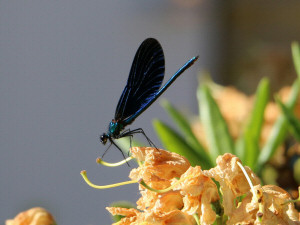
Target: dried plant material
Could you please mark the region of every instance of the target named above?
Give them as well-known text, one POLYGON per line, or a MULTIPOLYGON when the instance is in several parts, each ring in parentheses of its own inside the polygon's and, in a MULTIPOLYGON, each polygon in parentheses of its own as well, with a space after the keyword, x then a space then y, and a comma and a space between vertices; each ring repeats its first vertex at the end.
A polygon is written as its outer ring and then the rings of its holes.
POLYGON ((193 215, 197 213, 200 218, 201 224, 212 224, 216 218, 216 214, 211 207, 211 203, 219 200, 218 190, 216 184, 208 177, 204 175, 202 171, 200 165, 195 167, 191 167, 180 177, 179 181, 173 179, 173 184, 179 184, 174 186, 173 190, 179 190, 183 197, 184 206, 182 211, 188 213, 189 215, 193 215))
MULTIPOLYGON (((171 185, 171 180, 174 178, 179 177, 189 168, 190 164, 187 159, 175 153, 170 152, 154 148, 144 147, 131 147, 132 156, 137 158, 137 160, 144 162, 143 165, 131 171, 129 177, 133 180, 138 180, 143 179, 143 181, 153 188, 160 190, 167 188, 171 185)), ((173 192, 162 194, 156 193, 144 188, 141 184, 140 189, 142 197, 137 201, 137 205, 138 209, 143 210, 154 210, 158 211, 162 208, 167 212, 175 208, 181 208, 183 204, 181 196, 179 192, 173 192), (167 202, 172 203, 172 205, 165 203, 167 202)))
POLYGON ((120 215, 128 217, 133 217, 137 216, 140 212, 137 210, 133 208, 127 209, 129 208, 113 207, 106 207, 107 210, 113 215, 120 215))
POLYGON ((288 192, 277 186, 273 185, 266 185, 262 187, 263 195, 265 199, 265 202, 262 202, 265 204, 265 208, 268 208, 272 214, 275 214, 277 218, 279 218, 283 221, 289 222, 287 223, 289 224, 300 224, 300 222, 298 220, 298 213, 296 209, 294 208, 294 204, 292 203, 286 203, 290 200, 292 200, 288 192), (298 221, 297 223, 294 222, 298 221))
POLYGON ((194 219, 191 215, 186 214, 179 210, 173 210, 169 212, 151 212, 153 211, 145 212, 140 212, 137 210, 121 208, 113 207, 106 207, 107 210, 113 215, 120 215, 127 216, 123 218, 117 223, 114 224, 117 225, 138 225, 142 224, 149 225, 160 225, 165 224, 180 225, 184 224, 189 225, 194 225, 195 223, 194 219))
POLYGON ((56 224, 54 219, 52 215, 44 209, 39 207, 35 207, 23 212, 19 213, 15 218, 10 220, 6 220, 6 225, 52 225, 56 224))
MULTIPOLYGON (((269 185, 261 187, 259 178, 253 173, 249 167, 244 167, 245 171, 250 179, 251 185, 254 185, 254 189, 255 194, 253 195, 249 184, 241 168, 240 160, 234 155, 227 153, 217 158, 217 166, 209 170, 202 170, 200 166, 191 167, 185 158, 177 154, 153 148, 136 147, 132 149, 133 155, 145 162, 139 168, 131 170, 130 177, 133 179, 144 179, 149 184, 159 187, 167 188, 165 193, 162 189, 149 189, 145 186, 140 185, 140 191, 142 196, 137 202, 138 209, 130 209, 115 207, 107 207, 107 210, 113 215, 121 215, 126 216, 114 225, 136 225, 140 224, 157 225, 172 224, 177 225, 185 224, 190 225, 201 224, 206 225, 215 223, 217 217, 217 213, 211 203, 219 204, 227 218, 226 224, 230 225, 245 224, 300 224, 298 219, 299 213, 294 207, 294 204, 287 201, 291 200, 289 194, 277 186, 269 185), (220 197, 217 186, 212 178, 220 184, 220 197), (218 202, 221 196, 222 200, 222 205, 218 202)), ((220 217, 224 214, 218 214, 220 217)))
POLYGON ((239 206, 234 212, 227 222, 228 225, 247 224, 267 224, 265 225, 282 224, 293 225, 300 224, 297 210, 295 210, 293 203, 286 203, 291 199, 289 194, 285 191, 279 187, 274 185, 267 185, 262 187, 259 185, 254 186, 256 194, 255 198, 250 191, 239 206), (263 211, 258 211, 260 207, 263 211), (259 197, 257 200, 257 195, 259 197))
MULTIPOLYGON (((209 170, 204 172, 208 176, 213 178, 220 183, 220 188, 223 194, 223 201, 224 213, 229 216, 231 216, 235 207, 236 207, 235 202, 236 198, 243 195, 248 192, 250 188, 245 176, 240 168, 236 163, 241 161, 235 156, 229 153, 227 153, 222 156, 219 156, 216 161, 217 161, 217 166, 209 170)), ((253 173, 249 167, 245 167, 245 171, 246 170, 253 184, 256 185, 260 183, 259 178, 253 173)))
POLYGON ((210 178, 204 175, 200 167, 190 167, 190 163, 183 157, 177 154, 162 150, 158 150, 154 148, 135 147, 131 149, 132 155, 145 164, 131 171, 130 178, 135 180, 142 179, 151 187, 160 190, 175 185, 171 190, 165 193, 159 193, 146 189, 140 184, 140 189, 142 197, 137 201, 137 206, 140 211, 127 209, 113 208, 106 208, 114 215, 118 214, 126 216, 117 224, 138 224, 142 222, 145 224, 195 224, 195 220, 193 214, 198 213, 203 224, 211 224, 215 219, 216 215, 212 209, 210 203, 219 199, 218 192, 216 185, 210 178))
POLYGON ((148 147, 131 147, 132 156, 138 158, 136 159, 145 163, 136 169, 132 170, 129 176, 132 180, 136 180, 143 179, 147 184, 156 189, 163 189, 168 187, 171 183, 171 178, 179 177, 189 168, 190 164, 187 159, 183 157, 178 154, 166 151, 159 149, 148 147))
MULTIPOLYGON (((152 210, 156 212, 162 212, 160 211, 169 212, 175 210, 182 209, 184 205, 182 198, 182 196, 179 191, 172 191, 162 194, 159 195, 157 200, 152 210)), ((148 210, 149 212, 149 209, 148 210)))
POLYGON ((256 218, 256 214, 257 210, 255 207, 255 212, 249 205, 250 204, 252 199, 252 195, 248 193, 246 197, 244 197, 242 201, 238 206, 237 209, 235 206, 232 210, 232 214, 226 224, 229 225, 248 224, 254 224, 256 218))
POLYGON ((172 191, 165 193, 161 194, 151 191, 147 189, 145 189, 140 191, 140 192, 142 196, 137 202, 137 208, 141 210, 155 211, 159 211, 162 210, 166 212, 172 211, 172 210, 176 209, 180 209, 183 207, 183 203, 182 196, 179 191, 172 191))
POLYGON ((158 193, 140 187, 140 193, 142 196, 137 202, 137 208, 141 210, 146 210, 146 209, 150 210, 154 207, 160 196, 158 193), (143 189, 145 190, 142 190, 143 189))

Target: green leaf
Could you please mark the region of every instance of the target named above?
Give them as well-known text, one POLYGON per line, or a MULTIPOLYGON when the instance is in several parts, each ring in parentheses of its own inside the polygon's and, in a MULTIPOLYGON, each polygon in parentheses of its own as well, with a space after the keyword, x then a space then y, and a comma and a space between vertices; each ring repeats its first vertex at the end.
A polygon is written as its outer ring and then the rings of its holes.
POLYGON ((197 96, 200 103, 199 108, 201 120, 205 130, 206 138, 208 142, 209 147, 209 151, 212 155, 215 160, 218 156, 227 152, 234 153, 233 141, 229 133, 227 125, 222 115, 221 114, 220 110, 215 101, 211 95, 209 88, 205 84, 204 86, 199 87, 197 92, 197 96))
POLYGON ((276 97, 276 101, 284 115, 286 120, 288 121, 289 127, 291 132, 297 140, 299 143, 300 141, 300 122, 293 113, 293 111, 291 110, 286 106, 282 103, 278 97, 276 97))
POLYGON ((299 79, 300 79, 300 50, 299 43, 297 42, 293 42, 291 46, 293 59, 294 64, 295 68, 297 74, 299 79))
MULTIPOLYGON (((256 171, 260 171, 262 167, 274 154, 277 149, 283 142, 286 136, 287 132, 287 122, 284 116, 282 114, 276 121, 267 140, 265 145, 259 155, 258 160, 256 167, 256 171)), ((293 110, 297 100, 299 92, 299 80, 297 79, 294 83, 292 87, 290 95, 286 105, 290 110, 293 110)))
POLYGON ((264 122, 264 115, 265 109, 269 99, 269 93, 270 89, 269 85, 269 81, 267 78, 263 78, 260 82, 256 93, 256 96, 252 113, 250 119, 250 124, 247 128, 248 132, 252 133, 254 137, 258 140, 260 138, 260 134, 263 122, 264 122))
POLYGON ((251 168, 254 168, 255 163, 256 164, 260 149, 259 148, 259 142, 261 134, 261 130, 264 119, 264 114, 266 106, 268 102, 269 96, 269 83, 268 79, 264 78, 260 82, 257 89, 256 94, 255 100, 249 122, 248 122, 242 137, 243 139, 242 149, 236 151, 239 152, 238 156, 240 156, 244 164, 245 164, 251 168))
POLYGON ((298 158, 294 164, 293 170, 294 174, 294 177, 296 181, 298 184, 299 186, 300 184, 300 158, 298 158))
POLYGON ((186 142, 188 142, 197 152, 197 153, 201 154, 205 154, 207 155, 206 157, 208 158, 207 152, 206 154, 204 147, 201 144, 196 137, 193 132, 190 124, 185 118, 169 101, 165 100, 164 99, 161 103, 161 104, 163 107, 168 113, 173 120, 178 126, 181 132, 182 131, 184 133, 186 142))
POLYGON ((197 154, 193 148, 175 131, 167 125, 161 121, 156 119, 157 120, 153 120, 153 125, 155 130, 165 149, 167 149, 171 151, 179 154, 187 158, 191 164, 192 166, 199 165, 204 169, 208 169, 213 167, 214 165, 209 158, 206 158, 206 156, 197 154))
MULTIPOLYGON (((245 132, 242 136, 243 138, 240 144, 242 149, 239 150, 240 153, 242 151, 243 156, 241 159, 243 163, 244 164, 248 166, 252 169, 255 167, 255 163, 257 160, 260 149, 258 140, 254 137, 252 133, 245 132)), ((240 158, 240 154, 236 154, 239 156, 240 158)))

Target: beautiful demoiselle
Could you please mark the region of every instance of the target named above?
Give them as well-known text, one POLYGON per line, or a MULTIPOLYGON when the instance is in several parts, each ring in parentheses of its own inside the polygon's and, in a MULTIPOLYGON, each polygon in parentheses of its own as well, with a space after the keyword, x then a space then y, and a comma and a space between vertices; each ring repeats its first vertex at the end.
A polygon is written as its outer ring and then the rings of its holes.
MULTIPOLYGON (((118 139, 124 137, 132 137, 133 134, 140 133, 144 135, 150 144, 154 145, 145 134, 142 128, 131 130, 128 129, 122 132, 126 126, 130 124, 154 102, 176 79, 198 59, 198 56, 192 58, 179 69, 161 89, 160 88, 164 77, 165 67, 164 55, 163 50, 159 42, 153 38, 148 38, 142 42, 135 55, 126 85, 119 100, 115 113, 114 119, 110 122, 107 133, 103 133, 100 137, 100 141, 105 145, 109 139, 111 144, 115 145, 122 153, 124 155, 122 151, 114 141, 114 139, 118 139)), ((106 153, 107 149, 103 155, 106 153)))

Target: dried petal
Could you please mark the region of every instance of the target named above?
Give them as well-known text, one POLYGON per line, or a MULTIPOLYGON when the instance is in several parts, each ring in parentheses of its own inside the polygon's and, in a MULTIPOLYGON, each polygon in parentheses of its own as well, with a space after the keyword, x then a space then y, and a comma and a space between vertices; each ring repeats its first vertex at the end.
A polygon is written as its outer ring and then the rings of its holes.
POLYGON ((189 168, 190 164, 187 159, 182 156, 178 154, 159 149, 148 147, 131 147, 132 156, 137 157, 137 159, 144 162, 144 164, 138 168, 132 170, 129 176, 132 180, 137 180, 142 179, 149 185, 153 188, 158 189, 162 189, 166 188, 170 186, 170 179, 177 177, 179 177, 189 168))
POLYGON ((113 207, 106 207, 106 208, 111 214, 115 216, 116 215, 120 215, 124 216, 131 217, 138 215, 140 212, 137 210, 133 208, 128 209, 130 208, 113 207))
POLYGON ((188 213, 189 215, 193 215, 196 213, 200 216, 200 220, 201 224, 211 224, 215 221, 216 217, 216 213, 211 209, 211 203, 217 201, 219 198, 217 187, 215 183, 208 177, 204 175, 202 171, 200 165, 195 167, 191 167, 181 176, 179 181, 173 179, 173 183, 178 183, 174 188, 174 190, 180 190, 183 196, 184 207, 181 211, 188 213))
POLYGON ((298 220, 298 214, 297 209, 296 211, 293 203, 285 203, 290 200, 291 200, 291 198, 288 192, 277 186, 273 185, 266 185, 262 188, 265 199, 265 207, 267 207, 276 217, 281 219, 284 221, 288 222, 288 224, 294 224, 295 221, 298 221, 297 225, 298 224, 300 224, 300 222, 298 220))
POLYGON ((295 209, 293 203, 285 203, 291 199, 288 193, 279 187, 272 185, 268 185, 261 187, 260 185, 256 185, 255 185, 256 195, 253 199, 252 193, 249 192, 237 209, 235 209, 231 217, 227 222, 228 225, 235 224, 264 224, 268 225, 277 224, 300 224, 298 217, 298 213, 295 209), (258 220, 257 216, 259 208, 259 204, 262 205, 261 209, 264 209, 260 212, 261 220, 258 220), (257 200, 257 196, 259 196, 259 201, 257 200))
POLYGON ((170 212, 170 211, 182 209, 184 205, 183 203, 182 196, 179 191, 172 191, 159 195, 158 196, 157 200, 153 209, 151 210, 158 212, 164 211, 165 212, 170 212))
MULTIPOLYGON (((167 188, 171 186, 171 180, 176 177, 180 177, 188 168, 190 165, 188 161, 183 157, 175 153, 170 152, 160 149, 145 147, 134 147, 131 149, 133 157, 138 157, 139 160, 144 161, 143 165, 131 171, 129 177, 134 180, 143 179, 145 183, 155 189, 160 190, 167 188)), ((141 210, 161 210, 162 207, 164 212, 168 212, 172 209, 176 209, 181 208, 183 204, 182 197, 179 192, 169 192, 166 194, 161 194, 147 190, 141 184, 139 187, 142 196, 137 202, 137 208, 141 210), (170 204, 166 204, 167 201, 170 204)))
MULTIPOLYGON (((235 198, 241 196, 249 191, 250 187, 245 177, 245 176, 240 168, 236 163, 241 161, 235 156, 229 153, 223 154, 225 155, 217 157, 217 166, 213 168, 208 171, 203 171, 206 175, 213 178, 220 183, 220 188, 223 194, 223 201, 224 213, 229 216, 231 216, 233 211, 235 207, 235 198)), ((253 185, 256 185, 260 183, 259 178, 253 173, 249 167, 245 166, 245 169, 252 182, 253 185)))
POLYGON ((149 211, 141 212, 137 211, 139 210, 114 207, 106 207, 107 210, 113 215, 120 215, 127 216, 123 218, 117 223, 114 224, 117 225, 138 225, 142 224, 153 225, 159 225, 166 224, 179 225, 183 224, 190 225, 194 225, 195 222, 193 217, 186 214, 179 210, 173 210, 169 212, 165 212, 161 211, 159 212, 149 211))
POLYGON ((15 218, 10 220, 6 220, 6 225, 51 225, 55 224, 55 221, 52 215, 43 208, 37 207, 35 207, 23 212, 19 213, 15 218))

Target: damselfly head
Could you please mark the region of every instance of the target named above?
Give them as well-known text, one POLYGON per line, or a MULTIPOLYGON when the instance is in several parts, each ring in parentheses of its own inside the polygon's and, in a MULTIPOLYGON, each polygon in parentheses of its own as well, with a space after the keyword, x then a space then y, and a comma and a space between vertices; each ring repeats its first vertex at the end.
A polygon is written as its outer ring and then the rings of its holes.
POLYGON ((102 133, 104 134, 100 136, 100 141, 104 146, 106 144, 107 140, 109 137, 106 133, 102 133))

